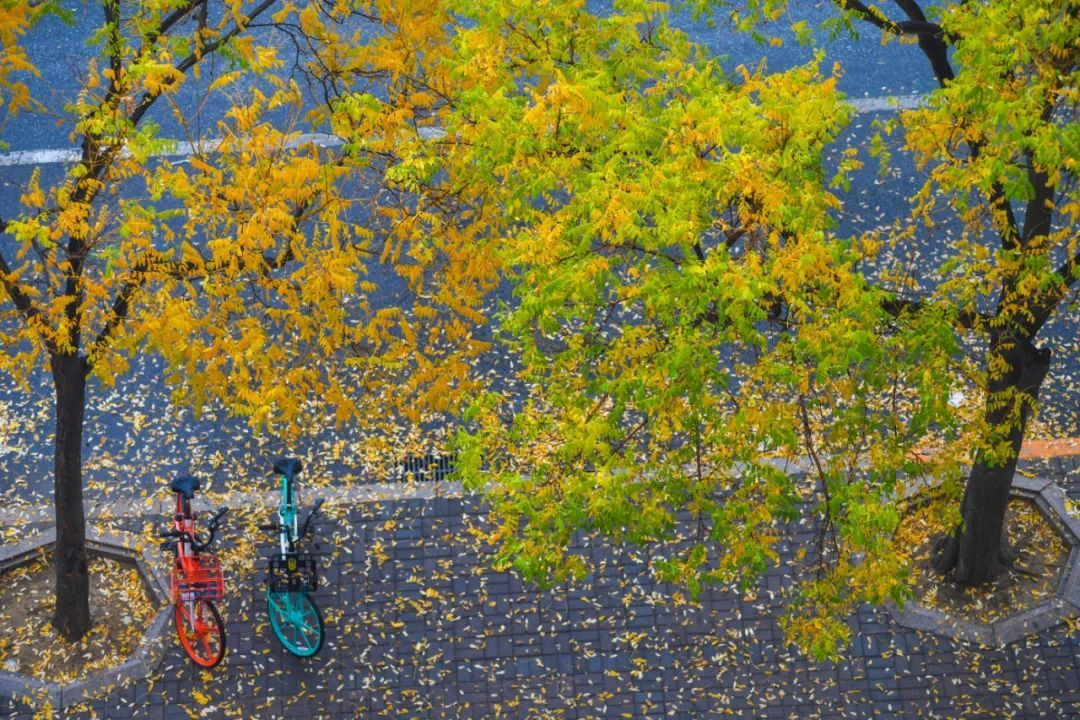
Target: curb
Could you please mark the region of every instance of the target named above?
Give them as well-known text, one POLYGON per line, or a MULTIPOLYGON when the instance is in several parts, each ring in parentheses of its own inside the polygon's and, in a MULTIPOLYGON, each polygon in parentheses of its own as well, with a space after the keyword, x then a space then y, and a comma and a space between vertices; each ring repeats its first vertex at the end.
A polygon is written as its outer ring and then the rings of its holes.
POLYGON ((1067 495, 1048 478, 1016 476, 1013 481, 1012 496, 1027 499, 1036 505, 1069 549, 1054 597, 990 623, 958 617, 937 609, 910 602, 903 609, 891 602, 884 605, 900 627, 934 633, 954 640, 1001 648, 1080 615, 1080 521, 1070 515, 1066 508, 1067 495))
MULTIPOLYGON (((164 582, 154 570, 154 564, 147 552, 137 550, 135 540, 126 534, 102 533, 88 526, 86 541, 88 553, 134 564, 137 569, 152 603, 159 608, 157 613, 144 632, 138 647, 131 656, 118 665, 92 673, 88 677, 63 684, 43 680, 19 673, 0 671, 0 696, 24 700, 30 704, 50 702, 54 709, 61 709, 91 697, 106 687, 144 678, 151 674, 160 662, 165 652, 164 632, 168 625, 169 605, 169 593, 164 582)), ((0 573, 30 562, 49 551, 49 547, 55 544, 55 528, 51 526, 35 537, 12 546, 0 547, 0 573)))

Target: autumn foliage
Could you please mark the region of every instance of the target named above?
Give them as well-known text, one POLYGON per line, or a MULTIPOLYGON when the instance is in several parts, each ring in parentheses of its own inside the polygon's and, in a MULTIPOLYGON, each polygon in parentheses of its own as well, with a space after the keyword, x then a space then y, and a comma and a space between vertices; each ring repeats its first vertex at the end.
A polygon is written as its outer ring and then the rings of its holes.
MULTIPOLYGON (((696 591, 706 582, 748 586, 769 566, 791 559, 779 547, 791 524, 810 522, 818 542, 794 554, 800 582, 785 628, 803 646, 828 655, 847 637, 843 616, 857 602, 905 598, 906 550, 891 539, 900 517, 897 499, 915 478, 938 477, 959 502, 954 521, 1006 499, 1019 447, 1050 362, 1038 332, 1070 299, 1078 272, 1076 13, 1048 0, 886 8, 838 1, 836 26, 919 43, 941 88, 892 128, 926 175, 909 215, 890 227, 844 237, 835 230, 849 173, 868 158, 853 149, 827 170, 823 154, 853 115, 821 55, 808 65, 772 73, 749 58, 732 71, 673 25, 667 3, 620 0, 601 15, 579 0, 376 0, 358 3, 106 3, 98 56, 66 118, 83 154, 56 183, 32 177, 19 208, 5 208, 0 275, 6 295, 2 369, 18 377, 46 361, 56 377, 60 423, 80 432, 87 374, 109 383, 145 351, 163 354, 181 395, 197 403, 213 396, 259 425, 286 433, 317 405, 344 419, 420 421, 425 411, 453 414, 469 401, 458 449, 462 478, 490 498, 501 562, 536 580, 557 581, 589 571, 570 547, 575 532, 592 530, 663 549, 655 571, 696 591), (940 224, 944 214, 960 227, 944 265, 921 268, 922 283, 895 271, 905 245, 940 224), (487 387, 471 371, 489 320, 519 369, 487 387), (230 62, 197 88, 227 108, 211 125, 189 123, 190 87, 211 55, 230 62), (187 164, 161 161, 178 143, 159 134, 152 112, 170 113, 191 152, 187 164), (981 412, 961 413, 948 399, 961 386, 980 397, 981 412), (405 289, 400 302, 379 301, 376 284, 388 278, 405 289), (930 444, 940 450, 930 458, 911 453, 930 444), (700 531, 680 535, 688 516, 700 531)), ((21 38, 48 7, 15 2, 0 8, 0 87, 9 113, 33 103, 21 38)), ((959 582, 980 582, 1000 564, 1000 530, 964 522, 940 563, 959 582)), ((766 32, 789 11, 785 2, 688 3, 732 31, 766 32)), ((57 487, 79 488, 78 438, 57 429, 57 487)), ((82 518, 81 499, 58 493, 58 516, 82 518)))
MULTIPOLYGON (((812 521, 818 541, 794 554, 799 588, 785 626, 792 640, 828 656, 849 636, 844 616, 855 603, 905 599, 909 550, 893 541, 904 492, 936 477, 954 499, 954 532, 937 563, 957 583, 983 583, 1005 562, 1000 524, 1022 438, 1050 364, 1050 350, 1037 346, 1039 331, 1068 301, 1078 276, 1075 116, 1078 24, 1061 4, 1036 1, 1009 4, 897 5, 898 20, 876 6, 837 2, 842 26, 918 42, 942 88, 892 126, 925 176, 910 213, 891 228, 843 238, 833 230, 847 171, 862 159, 845 152, 835 178, 825 174, 822 153, 849 115, 829 76, 812 66, 774 74, 742 68, 731 75, 669 25, 666 5, 624 2, 603 19, 576 5, 523 4, 476 11, 462 36, 463 76, 482 68, 490 77, 483 94, 466 94, 457 109, 468 119, 451 134, 467 144, 468 163, 443 165, 447 173, 489 174, 507 217, 497 254, 516 289, 501 323, 502 339, 522 355, 523 397, 486 394, 475 400, 462 436, 463 474, 476 488, 489 487, 504 561, 532 578, 554 582, 589 571, 570 543, 580 529, 663 548, 657 571, 696 590, 704 583, 747 584, 782 559, 779 540, 799 519, 812 521), (950 221, 959 227, 943 264, 905 271, 906 246, 950 221), (974 393, 984 407, 974 414, 949 404, 958 389, 974 393), (785 462, 802 459, 808 472, 793 476, 785 462), (688 516, 697 534, 678 534, 688 516)), ((784 18, 786 3, 730 3, 717 10, 747 29, 784 18)))
MULTIPOLYGON (((64 108, 64 131, 80 148, 79 158, 56 172, 35 170, 24 186, 20 205, 0 212, 0 286, 3 290, 1 369, 20 382, 42 364, 52 372, 56 394, 55 464, 58 594, 55 622, 67 638, 78 638, 88 627, 81 447, 88 378, 110 386, 147 352, 163 355, 176 396, 199 405, 213 398, 262 429, 288 438, 315 413, 331 412, 339 422, 363 415, 369 425, 419 419, 425 411, 451 413, 468 385, 468 359, 483 347, 471 338, 481 291, 491 284, 491 262, 462 254, 469 231, 438 236, 421 229, 416 204, 407 196, 409 163, 377 148, 324 142, 352 121, 346 101, 331 97, 337 81, 354 91, 360 82, 394 98, 402 70, 395 59, 405 48, 366 46, 359 33, 399 15, 391 4, 385 21, 366 16, 347 5, 262 2, 105 2, 91 42, 97 50, 64 108), (400 302, 372 305, 370 269, 406 287, 400 302), (304 92, 324 82, 318 103, 304 92)), ((40 78, 20 45, 46 13, 64 14, 56 3, 16 2, 0 7, 0 89, 9 115, 38 106, 56 78, 40 78)), ((378 129, 389 148, 406 125, 404 116, 378 129)), ((424 41, 420 28, 405 26, 400 37, 424 41)))

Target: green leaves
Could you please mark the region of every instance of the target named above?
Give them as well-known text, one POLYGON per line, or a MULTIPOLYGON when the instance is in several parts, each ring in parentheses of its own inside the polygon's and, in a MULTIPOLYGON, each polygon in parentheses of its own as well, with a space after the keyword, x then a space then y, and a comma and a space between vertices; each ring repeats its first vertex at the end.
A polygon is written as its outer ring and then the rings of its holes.
MULTIPOLYGON (((840 617, 855 603, 903 596, 903 557, 890 539, 899 519, 893 500, 901 490, 900 473, 928 468, 908 453, 929 438, 958 443, 962 425, 948 399, 960 352, 953 313, 947 301, 901 317, 886 312, 888 298, 860 268, 879 252, 880 240, 835 238, 830 215, 840 207, 822 170, 822 152, 851 116, 830 78, 813 65, 771 75, 742 68, 732 78, 669 25, 661 9, 628 2, 602 20, 576 6, 540 7, 511 4, 477 9, 457 41, 450 74, 466 88, 448 122, 460 141, 441 165, 448 187, 483 187, 484 198, 506 212, 486 230, 500 237, 497 259, 513 281, 515 301, 501 319, 502 341, 522 362, 523 398, 486 397, 468 415, 469 429, 459 435, 469 486, 488 487, 504 561, 548 583, 585 572, 568 543, 575 530, 602 532, 621 541, 657 545, 657 573, 697 593, 705 582, 747 587, 782 558, 776 546, 786 524, 811 513, 828 542, 817 558, 799 556, 800 572, 815 571, 817 580, 803 583, 788 628, 791 638, 818 655, 833 654, 848 632, 840 617), (794 476, 773 465, 797 456, 812 458, 809 473, 794 476), (628 28, 648 12, 653 12, 654 43, 628 28), (679 512, 703 529, 700 538, 679 537, 679 512)), ((750 4, 736 22, 754 24, 784 11, 784 3, 750 4)), ((861 160, 849 152, 832 184, 842 187, 861 160)), ((889 150, 880 142, 872 152, 885 160, 889 150)))

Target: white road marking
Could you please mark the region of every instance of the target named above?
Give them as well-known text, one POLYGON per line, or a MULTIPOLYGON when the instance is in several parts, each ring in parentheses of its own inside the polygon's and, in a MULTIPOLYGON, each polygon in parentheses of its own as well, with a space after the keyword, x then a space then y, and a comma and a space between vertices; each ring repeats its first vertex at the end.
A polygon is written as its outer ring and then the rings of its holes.
MULTIPOLYGON (((80 148, 68 148, 66 149, 50 149, 19 151, 0 155, 0 166, 39 165, 58 163, 75 163, 81 158, 82 153, 80 148)), ((339 137, 327 134, 302 134, 287 143, 286 148, 293 148, 310 144, 320 147, 334 147, 343 145, 344 141, 339 137)), ((196 145, 187 141, 177 141, 173 149, 152 154, 156 157, 189 157, 196 153, 196 145)), ((220 138, 206 140, 198 144, 202 153, 211 152, 223 142, 220 138)))
MULTIPOLYGON (((50 149, 26 150, 0 154, 0 167, 29 166, 76 163, 81 157, 81 150, 77 148, 54 148, 50 149)), ((858 113, 888 112, 900 109, 912 109, 919 106, 924 98, 919 95, 875 97, 848 99, 858 113)), ((346 143, 342 138, 328 134, 317 133, 297 136, 286 145, 290 148, 311 144, 320 147, 340 147, 346 143)), ((189 141, 177 141, 172 150, 156 153, 154 157, 176 157, 185 158, 195 154, 196 147, 189 141)), ((423 139, 438 139, 446 135, 441 128, 420 128, 419 133, 423 139)), ((210 139, 200 144, 204 151, 217 147, 222 142, 218 139, 210 139)))
POLYGON ((901 96, 872 97, 860 98, 849 98, 848 100, 856 109, 859 114, 877 112, 915 109, 921 106, 926 98, 922 95, 905 95, 901 96))

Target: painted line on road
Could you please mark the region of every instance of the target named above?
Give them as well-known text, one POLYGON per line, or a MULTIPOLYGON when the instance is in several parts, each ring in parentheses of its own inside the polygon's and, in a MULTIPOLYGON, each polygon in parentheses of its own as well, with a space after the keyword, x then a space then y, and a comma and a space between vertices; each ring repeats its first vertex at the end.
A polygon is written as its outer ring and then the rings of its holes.
MULTIPOLYGON (((79 161, 82 156, 81 148, 55 148, 18 151, 0 154, 0 167, 35 166, 54 164, 71 164, 79 161)), ((925 97, 918 95, 855 98, 849 100, 859 114, 907 110, 919 107, 925 97)), ((151 154, 151 157, 176 157, 185 158, 197 154, 211 154, 223 143, 221 138, 207 140, 197 144, 189 141, 177 141, 170 143, 171 149, 151 154)), ((322 133, 301 134, 285 144, 285 148, 290 149, 310 144, 320 147, 340 147, 346 143, 343 139, 334 135, 322 133)), ((420 137, 427 140, 442 138, 446 133, 439 128, 426 127, 418 130, 420 137)))
MULTIPOLYGON (((19 151, 4 154, 0 154, 0 167, 9 166, 55 164, 65 164, 78 162, 83 155, 80 148, 68 148, 66 149, 50 149, 19 151)), ((225 141, 220 138, 213 138, 196 144, 189 141, 177 141, 170 143, 171 149, 155 153, 151 153, 150 157, 189 157, 196 154, 212 154, 225 141)), ((320 147, 336 147, 345 144, 341 138, 329 134, 314 133, 299 135, 285 144, 285 148, 290 149, 310 144, 320 147)))
POLYGON ((926 97, 922 95, 904 95, 900 96, 872 97, 848 99, 848 102, 854 106, 858 114, 865 114, 877 112, 887 112, 901 110, 910 110, 919 108, 924 104, 926 97))

